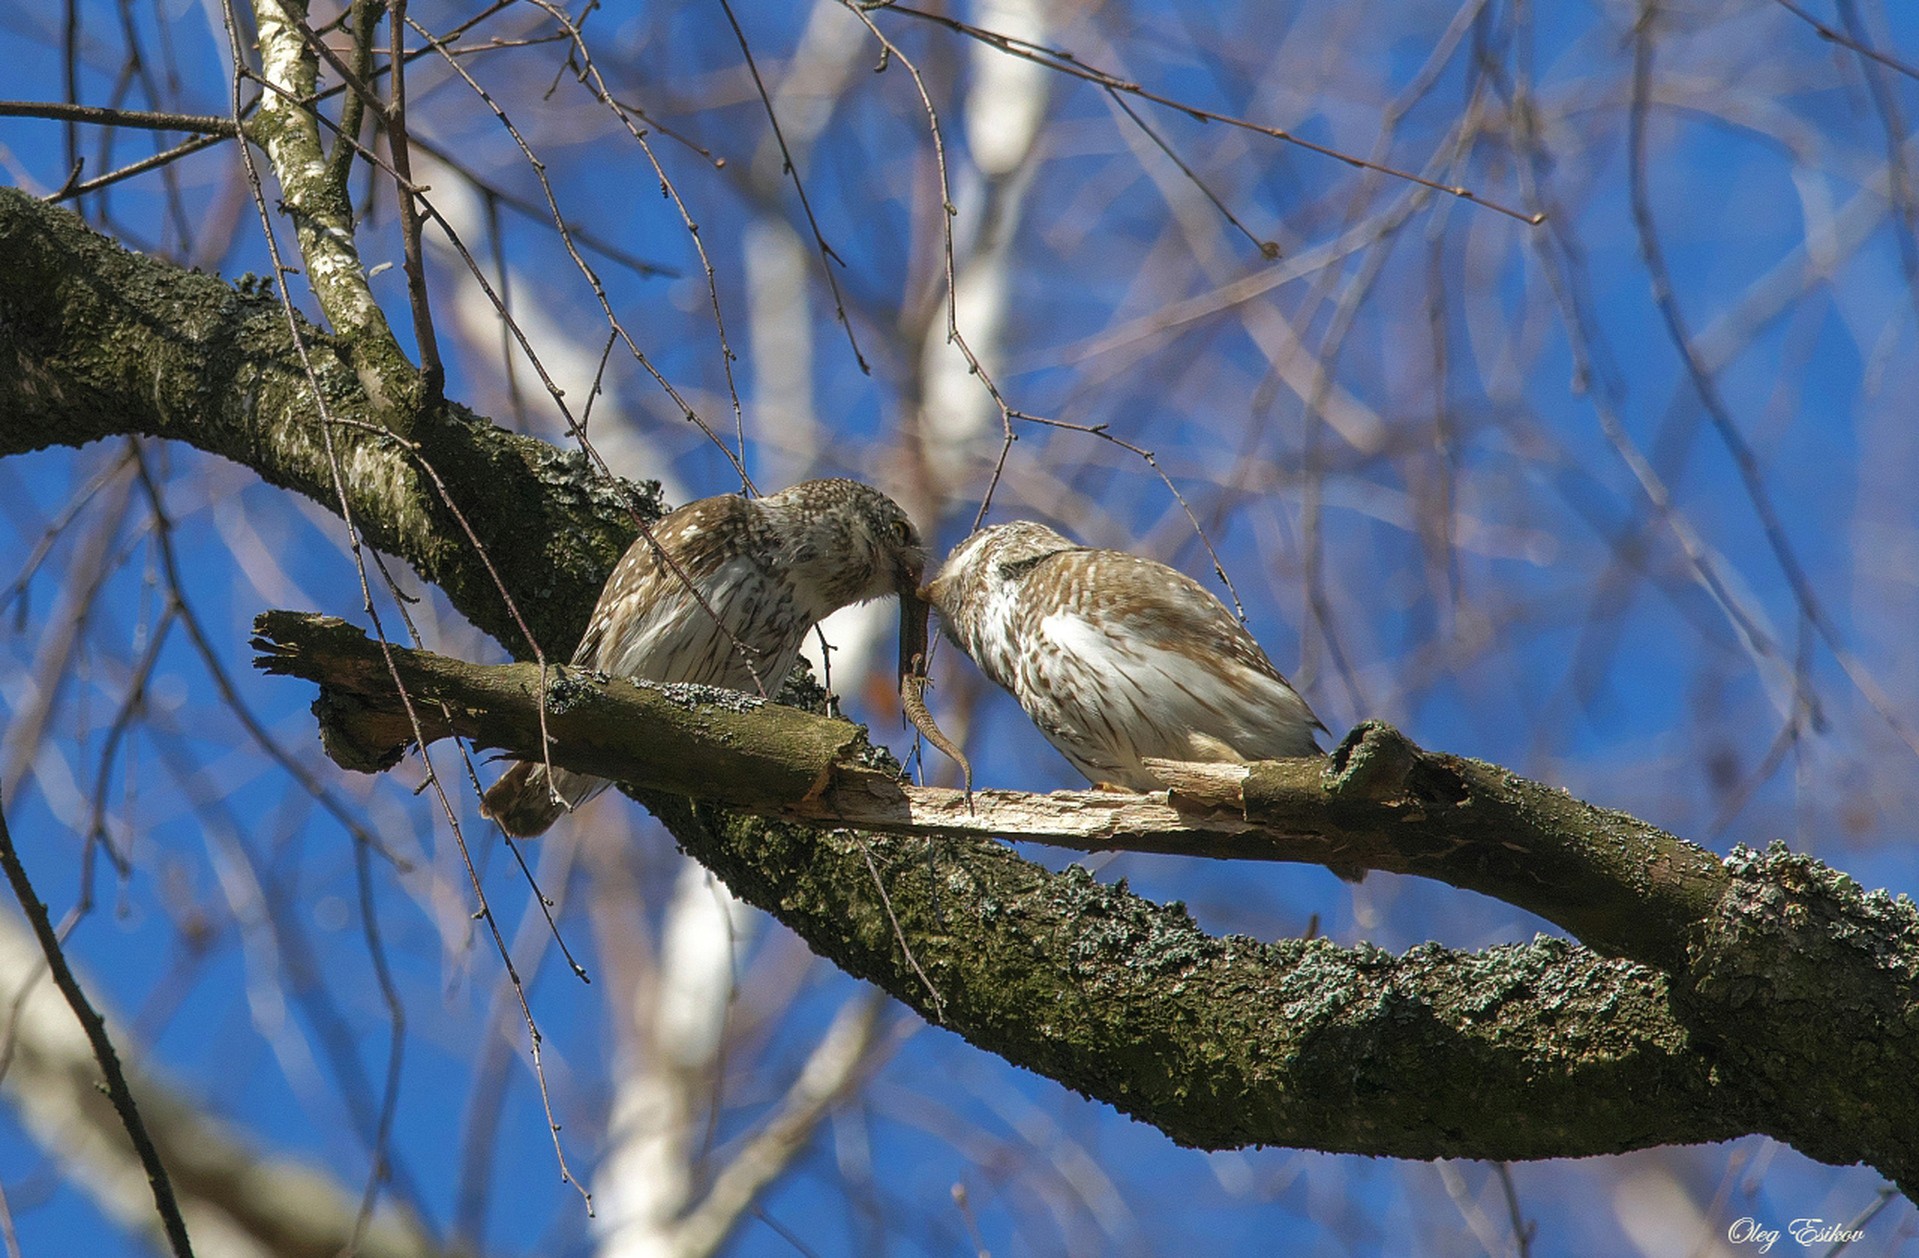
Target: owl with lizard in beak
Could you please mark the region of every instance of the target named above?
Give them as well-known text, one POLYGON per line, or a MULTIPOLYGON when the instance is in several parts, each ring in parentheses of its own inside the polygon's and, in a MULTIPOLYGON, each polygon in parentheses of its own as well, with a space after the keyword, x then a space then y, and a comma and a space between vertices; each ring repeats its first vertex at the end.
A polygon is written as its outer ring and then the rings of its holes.
MULTIPOLYGON (((697 500, 669 513, 633 542, 602 590, 572 664, 627 679, 714 686, 771 696, 791 671, 805 636, 818 622, 840 608, 893 594, 900 599, 900 670, 910 712, 918 691, 906 685, 925 653, 927 612, 918 592, 926 557, 919 533, 899 504, 872 487, 847 479, 818 479, 755 500, 728 494, 697 500)), ((483 811, 513 837, 533 836, 547 830, 561 814, 607 788, 605 780, 532 761, 515 763, 484 795, 483 811)))

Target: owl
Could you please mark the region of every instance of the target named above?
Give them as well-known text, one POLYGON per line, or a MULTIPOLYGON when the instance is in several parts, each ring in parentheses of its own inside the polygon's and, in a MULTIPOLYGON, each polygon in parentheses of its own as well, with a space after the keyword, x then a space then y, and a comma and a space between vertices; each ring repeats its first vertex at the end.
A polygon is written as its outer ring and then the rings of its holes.
MULTIPOLYGON (((757 500, 728 494, 698 500, 669 513, 632 544, 609 578, 571 663, 626 679, 707 685, 772 695, 792 668, 806 634, 822 619, 843 607, 892 594, 901 598, 901 676, 925 647, 927 612, 917 593, 926 557, 919 534, 904 511, 888 495, 846 478, 807 481, 757 500)), ((517 763, 485 794, 482 811, 515 837, 542 833, 567 809, 606 789, 607 781, 532 762, 517 763)))
POLYGON ((1052 744, 1092 783, 1144 791, 1162 786, 1144 764, 1144 758, 1223 762, 1318 755, 1315 731, 1325 728, 1232 614, 1196 581, 1163 564, 1125 552, 1081 546, 1037 522, 1013 522, 978 531, 958 546, 924 592, 939 614, 946 633, 995 682, 1013 694, 1052 744))

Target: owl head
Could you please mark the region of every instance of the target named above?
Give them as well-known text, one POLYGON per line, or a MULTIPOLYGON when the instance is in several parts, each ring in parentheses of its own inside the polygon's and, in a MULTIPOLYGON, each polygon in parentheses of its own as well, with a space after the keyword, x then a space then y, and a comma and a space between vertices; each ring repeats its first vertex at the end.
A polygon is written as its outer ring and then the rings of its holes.
POLYGON ((927 556, 919 532, 900 506, 879 490, 852 480, 835 478, 804 481, 760 500, 760 507, 774 524, 779 543, 778 566, 815 606, 807 608, 819 620, 842 607, 901 592, 916 593, 927 556))
POLYGON ((1082 547, 1045 525, 1029 521, 1017 521, 981 529, 956 547, 922 595, 938 610, 947 635, 977 659, 976 643, 994 618, 1008 613, 1011 601, 1028 574, 1043 558, 1082 547))
POLYGON ((875 488, 846 478, 807 480, 759 501, 782 539, 780 563, 803 598, 814 604, 806 609, 816 621, 845 606, 895 594, 900 600, 900 667, 902 678, 926 649, 928 612, 919 592, 927 556, 921 535, 903 509, 890 497, 875 488))

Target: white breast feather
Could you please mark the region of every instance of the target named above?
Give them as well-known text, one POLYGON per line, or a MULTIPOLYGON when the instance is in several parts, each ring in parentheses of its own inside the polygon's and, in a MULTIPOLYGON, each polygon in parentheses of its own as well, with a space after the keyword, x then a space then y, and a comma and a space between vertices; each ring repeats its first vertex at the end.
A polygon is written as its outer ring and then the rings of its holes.
POLYGON ((1016 693, 1020 654, 1017 649, 1016 628, 1019 606, 1017 587, 995 582, 988 585, 978 599, 966 626, 967 650, 987 675, 997 683, 1016 693))

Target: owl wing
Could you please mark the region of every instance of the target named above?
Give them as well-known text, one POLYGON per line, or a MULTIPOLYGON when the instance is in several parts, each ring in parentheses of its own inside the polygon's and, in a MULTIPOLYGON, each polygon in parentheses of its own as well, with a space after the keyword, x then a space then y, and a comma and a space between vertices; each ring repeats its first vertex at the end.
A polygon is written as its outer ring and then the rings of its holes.
POLYGON ((631 545, 609 578, 573 662, 621 677, 756 690, 755 678, 770 694, 790 671, 803 633, 784 627, 792 612, 792 591, 755 558, 749 539, 756 523, 751 502, 729 494, 698 500, 669 514, 631 545), (739 648, 739 642, 753 648, 751 668, 739 648))
POLYGON ((1060 553, 1035 566, 1023 589, 1021 636, 1037 648, 1026 652, 1032 691, 1043 698, 1041 711, 1027 708, 1055 744, 1090 778, 1149 790, 1158 783, 1139 761, 1144 757, 1219 761, 1317 754, 1315 716, 1235 618, 1205 588, 1168 566, 1124 552, 1081 549, 1060 553))

